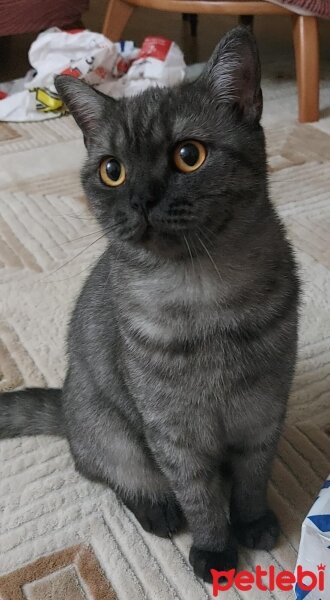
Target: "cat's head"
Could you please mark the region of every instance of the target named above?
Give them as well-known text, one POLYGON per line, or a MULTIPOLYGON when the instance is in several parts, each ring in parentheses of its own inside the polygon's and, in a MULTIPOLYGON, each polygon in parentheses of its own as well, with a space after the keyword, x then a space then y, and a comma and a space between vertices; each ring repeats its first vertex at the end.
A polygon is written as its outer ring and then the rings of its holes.
POLYGON ((54 84, 83 132, 88 155, 82 174, 82 182, 93 211, 110 237, 126 243, 142 246, 155 252, 176 254, 189 253, 188 245, 193 252, 203 251, 203 239, 218 239, 233 220, 249 208, 265 183, 265 157, 263 132, 259 123, 262 111, 259 58, 254 38, 247 28, 238 27, 227 34, 218 45, 198 81, 173 88, 152 88, 135 97, 116 100, 97 92, 81 81, 68 76, 58 76, 54 84))

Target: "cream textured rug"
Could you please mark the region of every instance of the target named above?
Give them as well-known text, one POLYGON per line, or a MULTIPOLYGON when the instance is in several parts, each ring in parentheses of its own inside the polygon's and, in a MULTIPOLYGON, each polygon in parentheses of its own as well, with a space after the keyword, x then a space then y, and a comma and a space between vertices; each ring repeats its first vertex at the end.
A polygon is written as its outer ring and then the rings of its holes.
MULTIPOLYGON (((0 448, 0 600, 61 600, 105 599, 132 600, 202 600, 212 598, 211 588, 195 579, 188 563, 190 536, 186 533, 167 541, 145 533, 111 490, 83 479, 74 470, 66 442, 56 438, 41 437, 1 441, 0 448)), ((100 253, 99 228, 91 218, 79 182, 79 169, 84 153, 81 135, 70 117, 38 124, 0 124, 0 231, 1 297, 0 345, 1 389, 9 389, 21 386, 61 386, 65 368, 64 345, 66 325, 74 299, 92 263, 100 253)), ((258 563, 265 567, 273 563, 277 569, 294 568, 302 521, 329 470, 330 442, 326 432, 330 417, 330 78, 323 82, 321 121, 311 125, 297 125, 296 120, 296 99, 294 82, 285 78, 264 81, 265 110, 264 123, 267 134, 272 195, 286 224, 297 253, 304 282, 304 302, 301 309, 300 356, 284 434, 280 445, 269 490, 270 500, 280 518, 282 529, 281 541, 273 553, 241 551, 241 568, 250 570, 258 563)), ((290 592, 232 591, 226 593, 226 599, 277 600, 294 598, 290 592)))

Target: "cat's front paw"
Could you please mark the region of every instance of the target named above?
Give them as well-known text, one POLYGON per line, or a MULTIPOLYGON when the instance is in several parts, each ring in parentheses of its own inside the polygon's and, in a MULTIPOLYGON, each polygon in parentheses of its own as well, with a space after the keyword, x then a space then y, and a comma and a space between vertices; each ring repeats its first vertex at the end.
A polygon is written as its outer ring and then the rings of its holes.
POLYGON ((234 545, 230 545, 222 551, 217 552, 215 551, 209 551, 192 546, 190 552, 189 559, 196 575, 204 580, 205 582, 212 583, 211 569, 215 569, 218 571, 228 571, 232 569, 236 569, 238 560, 237 551, 234 545))
POLYGON ((126 504, 138 520, 143 528, 148 532, 152 533, 160 537, 170 537, 184 527, 185 521, 181 508, 175 499, 163 499, 156 502, 148 499, 142 499, 134 501, 125 501, 126 504))
POLYGON ((280 532, 280 528, 278 520, 273 511, 267 509, 267 512, 260 518, 248 523, 237 520, 232 523, 232 529, 235 536, 239 543, 251 549, 261 549, 269 551, 276 545, 280 532))

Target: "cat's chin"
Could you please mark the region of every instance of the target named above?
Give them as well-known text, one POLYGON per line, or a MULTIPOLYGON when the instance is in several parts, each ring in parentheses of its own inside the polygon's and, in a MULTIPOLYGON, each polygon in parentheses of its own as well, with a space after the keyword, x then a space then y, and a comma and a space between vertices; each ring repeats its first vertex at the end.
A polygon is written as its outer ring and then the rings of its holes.
POLYGON ((137 249, 142 249, 159 256, 162 256, 166 258, 182 258, 186 256, 187 252, 187 248, 184 242, 184 234, 180 231, 167 231, 149 223, 140 222, 125 235, 121 235, 118 231, 118 237, 121 242, 137 249))
POLYGON ((171 258, 180 257, 185 253, 185 248, 183 245, 179 234, 170 232, 158 231, 151 226, 149 224, 141 235, 132 240, 134 244, 158 255, 171 258))

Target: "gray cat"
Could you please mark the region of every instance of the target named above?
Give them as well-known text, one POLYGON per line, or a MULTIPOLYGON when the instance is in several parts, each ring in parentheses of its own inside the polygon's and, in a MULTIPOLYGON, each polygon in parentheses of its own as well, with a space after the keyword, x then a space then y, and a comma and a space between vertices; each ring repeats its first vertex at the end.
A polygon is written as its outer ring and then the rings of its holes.
POLYGON ((73 313, 68 336, 68 369, 63 390, 29 389, 0 396, 0 437, 46 433, 67 436, 77 469, 85 476, 111 485, 146 530, 161 536, 173 535, 187 522, 194 539, 189 558, 197 575, 210 582, 210 569, 225 570, 237 567, 237 542, 252 548, 272 549, 279 534, 278 520, 267 504, 266 487, 283 421, 296 358, 299 285, 294 259, 282 225, 268 197, 264 133, 260 124, 262 109, 259 60, 254 38, 248 30, 239 26, 223 38, 197 81, 170 89, 151 89, 136 97, 114 101, 70 76, 57 76, 56 87, 83 132, 88 155, 81 179, 92 209, 110 242, 86 281, 73 313), (230 464, 232 483, 229 520, 224 509, 221 465, 230 464))

